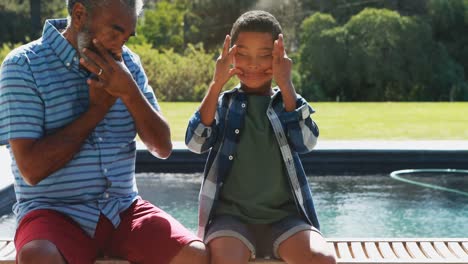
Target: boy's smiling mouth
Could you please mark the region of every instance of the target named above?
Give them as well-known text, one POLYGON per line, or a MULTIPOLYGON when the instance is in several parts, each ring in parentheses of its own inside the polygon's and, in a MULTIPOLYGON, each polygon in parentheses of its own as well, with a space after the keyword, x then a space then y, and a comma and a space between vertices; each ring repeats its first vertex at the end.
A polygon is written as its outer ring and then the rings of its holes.
POLYGON ((264 72, 244 72, 242 75, 243 78, 251 80, 260 79, 262 79, 268 76, 269 75, 264 72))

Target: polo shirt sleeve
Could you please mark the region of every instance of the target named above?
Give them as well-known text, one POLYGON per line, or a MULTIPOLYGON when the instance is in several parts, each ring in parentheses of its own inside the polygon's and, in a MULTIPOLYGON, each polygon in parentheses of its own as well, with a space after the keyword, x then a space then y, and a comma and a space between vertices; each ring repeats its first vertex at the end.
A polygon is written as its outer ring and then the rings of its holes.
POLYGON ((44 134, 44 104, 37 90, 33 76, 27 63, 27 58, 22 55, 14 55, 7 58, 3 63, 0 72, 0 145, 6 145, 10 139, 17 139, 21 138, 34 139, 41 138, 44 134))
POLYGON ((296 102, 296 109, 290 112, 287 112, 283 109, 279 116, 282 123, 285 128, 289 143, 293 150, 299 153, 306 153, 311 151, 315 146, 319 135, 319 131, 318 127, 314 121, 312 120, 311 115, 315 112, 305 99, 298 95, 298 98, 296 102))
POLYGON ((132 73, 135 80, 136 81, 139 88, 142 92, 145 97, 154 108, 160 113, 161 109, 159 105, 156 97, 154 93, 153 89, 149 83, 149 81, 143 67, 139 56, 129 50, 129 54, 133 65, 127 67, 131 67, 131 69, 129 69, 132 73))

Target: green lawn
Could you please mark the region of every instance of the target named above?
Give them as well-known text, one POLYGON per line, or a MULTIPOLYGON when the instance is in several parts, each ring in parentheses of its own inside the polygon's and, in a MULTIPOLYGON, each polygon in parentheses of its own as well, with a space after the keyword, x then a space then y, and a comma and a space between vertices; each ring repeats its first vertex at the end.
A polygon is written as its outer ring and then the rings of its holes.
MULTIPOLYGON (((468 140, 468 102, 450 103, 403 103, 385 102, 383 103, 310 103, 317 112, 311 116, 317 123, 320 129, 320 138, 334 140, 372 139, 381 140, 402 140, 406 139, 419 140, 468 140)), ((161 106, 164 114, 171 126, 172 136, 173 141, 183 141, 188 120, 200 103, 186 103, 162 102, 161 106)))

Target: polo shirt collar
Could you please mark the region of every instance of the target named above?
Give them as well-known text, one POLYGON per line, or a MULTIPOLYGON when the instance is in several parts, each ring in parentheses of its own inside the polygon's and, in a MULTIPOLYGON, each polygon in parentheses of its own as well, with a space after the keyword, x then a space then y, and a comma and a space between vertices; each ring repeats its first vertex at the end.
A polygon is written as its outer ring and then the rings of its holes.
POLYGON ((50 19, 45 21, 43 32, 42 41, 50 46, 50 47, 67 68, 79 71, 80 67, 79 62, 79 57, 78 53, 74 47, 65 38, 60 31, 65 29, 67 26, 67 19, 50 19))

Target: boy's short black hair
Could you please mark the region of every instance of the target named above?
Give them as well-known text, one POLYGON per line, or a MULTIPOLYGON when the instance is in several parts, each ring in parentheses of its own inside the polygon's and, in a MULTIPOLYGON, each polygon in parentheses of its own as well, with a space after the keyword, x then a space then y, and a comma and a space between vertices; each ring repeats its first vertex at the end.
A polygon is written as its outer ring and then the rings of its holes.
POLYGON ((252 32, 271 33, 273 40, 278 39, 279 34, 282 33, 282 29, 278 21, 273 15, 268 12, 259 10, 253 10, 245 13, 240 16, 233 25, 231 32, 231 42, 233 45, 236 41, 239 33, 244 32, 252 32))

